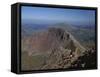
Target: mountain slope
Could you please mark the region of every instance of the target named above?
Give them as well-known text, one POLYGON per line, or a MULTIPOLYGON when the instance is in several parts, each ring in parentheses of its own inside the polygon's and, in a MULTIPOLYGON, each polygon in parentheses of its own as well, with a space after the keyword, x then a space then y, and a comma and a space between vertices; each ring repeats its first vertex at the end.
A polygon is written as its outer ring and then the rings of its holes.
POLYGON ((63 68, 67 68, 71 66, 71 62, 72 63, 77 60, 78 57, 82 55, 82 54, 85 50, 85 49, 71 34, 65 30, 60 28, 55 28, 51 27, 53 28, 47 28, 49 29, 39 32, 33 33, 33 35, 29 37, 23 39, 22 42, 22 54, 23 52, 22 59, 22 69, 28 69, 26 70, 33 69, 37 70, 40 69, 52 69, 63 68), (31 62, 26 62, 29 61, 31 62), (24 65, 25 64, 27 65, 24 65))

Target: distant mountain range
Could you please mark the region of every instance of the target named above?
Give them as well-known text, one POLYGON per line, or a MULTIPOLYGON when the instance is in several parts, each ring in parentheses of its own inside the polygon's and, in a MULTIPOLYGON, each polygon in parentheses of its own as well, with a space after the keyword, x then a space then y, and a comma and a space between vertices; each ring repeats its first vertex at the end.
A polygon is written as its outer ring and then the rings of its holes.
POLYGON ((34 23, 36 24, 30 23, 25 23, 23 24, 22 25, 22 35, 23 37, 31 35, 35 32, 42 31, 47 29, 51 27, 60 28, 61 28, 69 32, 79 41, 84 45, 84 44, 90 42, 88 41, 94 42, 95 40, 95 26, 91 25, 93 26, 89 25, 91 26, 87 25, 88 26, 83 25, 85 26, 80 25, 82 26, 78 25, 72 25, 65 23, 60 23, 52 24, 44 23, 46 24, 40 23, 34 23))

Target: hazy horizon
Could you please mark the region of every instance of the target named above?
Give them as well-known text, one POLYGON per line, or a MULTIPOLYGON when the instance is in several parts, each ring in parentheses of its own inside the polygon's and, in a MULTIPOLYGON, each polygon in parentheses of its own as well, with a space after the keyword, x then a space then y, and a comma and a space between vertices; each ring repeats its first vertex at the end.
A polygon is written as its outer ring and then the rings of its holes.
POLYGON ((38 7, 34 7, 22 6, 21 11, 22 11, 21 14, 22 18, 21 16, 22 20, 23 23, 29 23, 31 22, 36 23, 34 22, 43 23, 53 23, 51 24, 56 23, 61 23, 59 22, 67 23, 73 25, 91 25, 89 26, 94 25, 95 27, 95 11, 93 10, 87 10, 73 9, 69 9, 65 8, 67 9, 57 8, 50 8, 38 7))

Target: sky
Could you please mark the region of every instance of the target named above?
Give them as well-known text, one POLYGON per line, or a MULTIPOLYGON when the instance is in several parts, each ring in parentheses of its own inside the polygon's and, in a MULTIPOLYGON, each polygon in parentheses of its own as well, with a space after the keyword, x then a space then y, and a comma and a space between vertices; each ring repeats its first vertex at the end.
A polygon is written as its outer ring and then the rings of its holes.
POLYGON ((93 24, 94 26, 95 22, 95 10, 87 10, 73 9, 69 9, 55 8, 51 8, 37 7, 26 6, 22 6, 21 9, 21 15, 22 21, 23 23, 26 19, 27 22, 34 21, 32 22, 37 21, 39 22, 40 21, 44 23, 48 22, 53 23, 66 22, 66 23, 78 25, 78 24, 81 25, 81 24, 84 25, 92 25, 93 24))

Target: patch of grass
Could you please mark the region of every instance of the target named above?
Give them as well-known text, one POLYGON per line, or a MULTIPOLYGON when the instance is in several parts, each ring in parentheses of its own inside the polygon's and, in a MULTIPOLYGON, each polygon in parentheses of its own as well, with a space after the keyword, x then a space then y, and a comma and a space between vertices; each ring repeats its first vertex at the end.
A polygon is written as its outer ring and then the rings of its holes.
POLYGON ((30 56, 25 52, 22 53, 22 59, 21 57, 22 63, 22 69, 25 70, 33 70, 40 69, 43 65, 45 63, 45 59, 46 59, 44 55, 34 55, 36 56, 32 55, 34 56, 30 56))

